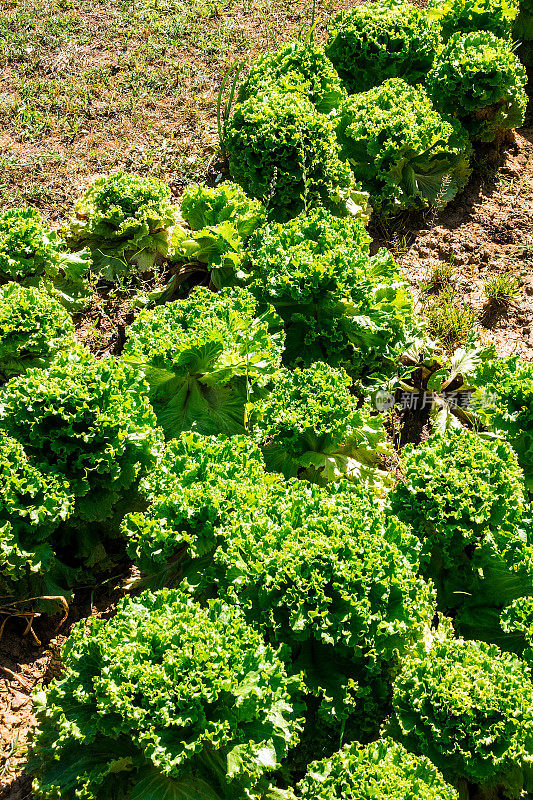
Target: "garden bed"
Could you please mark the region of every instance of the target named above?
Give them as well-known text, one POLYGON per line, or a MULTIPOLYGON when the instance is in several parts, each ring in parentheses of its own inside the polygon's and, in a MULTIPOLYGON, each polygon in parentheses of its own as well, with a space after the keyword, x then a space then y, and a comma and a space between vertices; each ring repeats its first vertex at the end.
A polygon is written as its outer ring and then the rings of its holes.
MULTIPOLYGON (((179 3, 169 3, 171 13, 183 16, 182 29, 168 36, 170 14, 153 3, 119 4, 53 3, 47 11, 40 3, 33 22, 27 4, 0 5, 0 31, 9 47, 0 67, 3 83, 0 105, 0 196, 3 206, 34 205, 54 224, 73 200, 95 177, 119 169, 156 175, 169 183, 176 199, 192 179, 214 178, 227 167, 218 160, 215 105, 220 76, 244 48, 252 58, 270 47, 275 36, 281 43, 308 21, 308 4, 292 4, 289 12, 280 4, 196 3, 194 11, 179 3), (47 94, 38 95, 39 80, 51 86, 47 94), (81 83, 93 93, 80 91, 81 83), (26 80, 22 97, 20 82, 26 80)), ((500 356, 515 354, 533 362, 533 129, 526 127, 511 135, 503 150, 484 148, 477 153, 477 175, 445 209, 417 217, 407 217, 385 226, 373 220, 370 229, 375 245, 384 245, 394 254, 403 276, 408 280, 422 316, 431 294, 425 287, 434 268, 448 264, 447 279, 461 301, 471 306, 482 344, 494 343, 500 356), (484 282, 505 271, 520 281, 511 303, 500 305, 487 302, 484 282)), ((26 741, 34 723, 30 693, 38 685, 46 685, 60 670, 59 650, 74 622, 91 616, 108 617, 115 608, 130 567, 122 564, 95 591, 82 589, 70 607, 68 620, 35 618, 32 632, 22 635, 27 622, 14 616, 7 622, 0 638, 0 692, 3 714, 0 724, 0 800, 25 800, 31 797, 31 779, 25 775, 26 741)), ((99 357, 122 353, 125 331, 139 312, 131 305, 131 294, 115 291, 96 294, 87 310, 75 316, 77 339, 99 357)), ((427 414, 412 419, 401 444, 427 438, 427 414)), ((319 11, 324 16, 350 3, 330 3, 319 11)))

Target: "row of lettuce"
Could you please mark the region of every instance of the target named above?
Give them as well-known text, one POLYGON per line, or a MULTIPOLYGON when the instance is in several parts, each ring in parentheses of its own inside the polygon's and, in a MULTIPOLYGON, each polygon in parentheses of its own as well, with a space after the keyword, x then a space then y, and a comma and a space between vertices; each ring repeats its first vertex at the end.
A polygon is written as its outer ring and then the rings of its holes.
MULTIPOLYGON (((179 215, 171 201, 169 188, 157 181, 118 175, 96 181, 77 202, 63 230, 63 238, 42 223, 34 209, 26 209, 26 219, 17 211, 0 214, 0 248, 0 276, 34 285, 42 280, 70 310, 83 308, 90 300, 89 274, 110 283, 149 273, 162 258, 178 264, 192 260, 207 263, 216 288, 239 282, 242 250, 247 238, 266 220, 282 222, 321 206, 338 215, 366 219, 371 211, 389 215, 408 208, 441 207, 466 185, 471 173, 472 142, 500 140, 506 131, 522 123, 527 100, 524 69, 513 51, 513 21, 518 9, 506 0, 435 2, 425 11, 405 3, 381 2, 358 6, 332 20, 326 47, 319 47, 307 38, 260 57, 240 86, 233 115, 230 103, 220 127, 231 176, 254 202, 232 188, 230 193, 196 197, 192 189, 186 192, 179 215), (18 258, 11 264, 12 252, 24 253, 22 269, 18 258)), ((515 25, 527 28, 527 8, 522 10, 515 25)))
POLYGON ((9 601, 56 595, 96 580, 127 554, 138 573, 113 619, 79 622, 64 648, 65 675, 35 697, 38 726, 29 755, 36 796, 47 800, 85 798, 321 799, 370 798, 519 798, 533 790, 531 764, 533 753, 533 604, 532 519, 524 473, 533 473, 533 367, 473 346, 443 359, 428 341, 394 261, 384 250, 373 255, 362 220, 337 217, 320 207, 286 222, 265 223, 265 209, 230 182, 215 188, 190 186, 177 209, 162 183, 117 173, 97 181, 80 200, 61 240, 31 211, 8 211, 0 216, 0 367, 5 383, 0 390, 1 472, 0 587, 9 601), (128 328, 122 355, 99 360, 76 342, 66 286, 69 261, 91 263, 95 281, 116 281, 116 273, 102 271, 120 262, 125 276, 169 256, 179 263, 203 260, 206 282, 183 298, 162 304, 170 287, 152 297, 128 328), (382 417, 369 402, 379 388, 417 391, 416 372, 425 372, 427 392, 445 397, 469 387, 476 390, 466 415, 445 414, 426 443, 402 450, 402 480, 395 483, 385 468, 393 456, 382 417))
POLYGON ((110 797, 307 798, 383 797, 472 798, 522 798, 531 794, 533 625, 531 519, 516 455, 506 441, 460 430, 407 449, 404 459, 405 476, 380 504, 370 491, 344 481, 323 486, 266 472, 261 452, 248 436, 206 437, 189 431, 163 446, 156 467, 140 482, 146 510, 127 513, 120 528, 143 583, 164 588, 124 599, 112 619, 77 623, 64 649, 65 674, 34 699, 39 725, 29 758, 38 798, 110 797))
POLYGON ((328 38, 324 47, 314 45, 311 35, 258 58, 240 86, 235 109, 231 117, 231 94, 220 125, 222 144, 228 155, 230 174, 249 194, 266 204, 270 218, 283 221, 315 205, 322 205, 340 215, 364 210, 366 195, 373 210, 386 216, 409 208, 424 209, 436 203, 440 208, 464 188, 472 172, 473 144, 504 140, 506 131, 522 125, 527 104, 526 70, 515 53, 514 38, 524 37, 528 12, 509 0, 433 0, 425 10, 397 0, 381 0, 358 5, 337 15, 328 23, 328 38))

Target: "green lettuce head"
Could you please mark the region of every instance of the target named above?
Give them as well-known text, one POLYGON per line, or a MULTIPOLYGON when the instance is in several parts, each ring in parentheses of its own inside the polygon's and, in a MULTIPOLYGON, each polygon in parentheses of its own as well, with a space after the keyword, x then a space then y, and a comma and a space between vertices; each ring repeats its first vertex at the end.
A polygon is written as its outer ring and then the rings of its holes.
POLYGON ((357 400, 350 391, 352 382, 344 369, 337 370, 322 362, 316 362, 307 369, 283 370, 277 377, 271 392, 254 404, 251 414, 255 435, 262 448, 267 468, 280 472, 286 477, 299 477, 323 484, 344 479, 377 489, 387 483, 387 474, 379 469, 379 461, 389 452, 381 415, 371 415, 368 405, 358 406, 357 400))
POLYGON ((470 162, 471 148, 465 131, 457 120, 444 117, 436 110, 423 87, 412 87, 403 80, 395 77, 370 90, 347 98, 338 111, 337 124, 337 136, 340 146, 340 157, 350 165, 355 178, 370 195, 370 201, 374 209, 384 214, 390 214, 412 208, 422 209, 438 202, 441 206, 448 202, 466 185, 471 173, 470 162))
POLYGON ((329 758, 311 764, 305 777, 298 785, 297 800, 346 800, 353 797, 359 800, 415 800, 458 800, 457 791, 445 781, 442 775, 427 757, 414 755, 389 737, 362 747, 356 744, 346 746, 329 758))
POLYGON ((245 244, 253 232, 265 223, 265 210, 259 201, 249 198, 238 184, 227 181, 213 188, 204 185, 192 184, 187 187, 181 201, 181 214, 192 230, 188 230, 185 226, 177 226, 173 229, 169 257, 172 261, 198 261, 206 264, 210 272, 211 284, 218 289, 240 283, 244 275, 241 268, 245 244))
POLYGON ((208 800, 263 800, 267 795, 273 775, 289 750, 297 741, 300 727, 292 700, 299 681, 289 680, 276 651, 251 629, 237 612, 215 601, 204 609, 173 590, 121 600, 116 614, 108 621, 92 618, 88 626, 84 619, 73 630, 63 652, 65 670, 63 676, 34 697, 38 728, 32 743, 31 762, 36 797, 45 800, 61 799, 112 800, 120 796, 135 800, 163 800, 171 798, 204 798, 208 800))
POLYGON ((513 800, 527 796, 533 789, 531 765, 533 758, 533 687, 529 668, 517 656, 501 652, 497 646, 475 641, 456 640, 439 630, 436 634, 420 642, 405 663, 394 689, 392 731, 411 752, 425 754, 455 786, 473 784, 472 791, 479 791, 482 798, 500 797, 513 800))
POLYGON ((275 90, 286 93, 300 93, 309 100, 320 113, 328 114, 332 109, 337 107, 345 94, 339 77, 331 61, 325 53, 323 48, 310 42, 294 41, 275 51, 264 54, 255 61, 250 71, 239 88, 238 101, 243 102, 260 93, 266 94, 275 90))
POLYGON ((56 232, 43 222, 38 211, 32 208, 6 209, 0 216, 0 283, 15 281, 26 287, 39 287, 55 298, 70 311, 79 311, 86 307, 90 301, 92 294, 86 280, 86 276, 91 264, 89 251, 84 249, 74 253, 69 252, 65 243, 56 232))
POLYGON ((415 324, 411 296, 390 253, 382 249, 374 257, 369 255, 370 238, 360 220, 348 218, 340 219, 323 209, 316 209, 284 224, 271 224, 254 234, 248 246, 248 287, 262 305, 270 303, 283 319, 286 335, 284 362, 287 366, 309 366, 316 361, 324 361, 335 367, 344 367, 352 378, 365 376, 376 370, 395 371, 398 352, 410 336, 415 324))
POLYGON ((439 22, 442 37, 446 43, 454 33, 464 34, 479 31, 487 31, 503 39, 510 39, 513 27, 513 23, 518 13, 518 0, 430 0, 427 6, 428 17, 439 22))
POLYGON ((462 123, 472 140, 492 142, 506 130, 519 127, 523 124, 527 102, 525 69, 513 51, 512 44, 487 31, 476 31, 465 35, 458 33, 453 35, 437 57, 427 80, 427 91, 439 111, 453 116, 462 123))
POLYGON ((92 255, 94 272, 101 278, 113 282, 121 278, 149 272, 168 255, 171 231, 179 222, 179 215, 171 203, 170 188, 155 177, 143 177, 122 172, 117 172, 95 180, 85 193, 76 203, 66 229, 66 238, 69 245, 88 247, 92 255))
POLYGON ((323 206, 341 216, 348 213, 366 216, 366 201, 355 186, 350 170, 339 158, 333 123, 319 113, 307 98, 297 93, 284 94, 278 91, 254 95, 244 102, 237 105, 228 127, 224 145, 229 157, 229 166, 232 179, 241 185, 247 194, 258 199, 265 205, 269 218, 278 221, 285 221, 308 209, 323 206))
POLYGON ((409 83, 415 84, 423 81, 432 64, 439 45, 439 26, 429 19, 426 12, 408 3, 395 0, 380 0, 372 3, 363 3, 340 13, 334 18, 330 27, 326 53, 350 93, 364 92, 390 78, 400 77, 409 83))
POLYGON ((270 307, 262 314, 254 297, 245 289, 225 289, 216 294, 205 288, 197 288, 188 297, 141 313, 129 328, 123 359, 142 371, 150 387, 150 398, 159 421, 169 439, 183 431, 193 430, 206 435, 223 433, 229 435, 246 432, 246 405, 263 391, 280 366, 282 345, 281 322, 270 307))
POLYGON ((72 318, 62 305, 47 293, 35 288, 26 288, 17 283, 11 282, 0 287, 0 378, 5 380, 22 373, 33 367, 48 367, 59 352, 75 348, 76 342, 72 318))

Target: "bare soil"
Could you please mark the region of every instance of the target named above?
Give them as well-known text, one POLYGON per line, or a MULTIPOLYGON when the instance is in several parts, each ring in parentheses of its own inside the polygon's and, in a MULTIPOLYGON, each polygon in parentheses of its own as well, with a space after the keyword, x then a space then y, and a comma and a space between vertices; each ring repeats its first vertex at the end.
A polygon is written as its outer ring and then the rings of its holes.
POLYGON ((473 179, 462 194, 435 216, 427 219, 424 227, 407 232, 407 241, 402 249, 397 237, 392 243, 403 274, 409 281, 420 311, 423 312, 424 294, 420 287, 431 268, 443 261, 453 265, 453 284, 465 301, 472 304, 476 312, 480 340, 485 343, 493 342, 501 356, 517 353, 526 360, 533 359, 533 128, 524 128, 515 134, 502 153, 487 152, 479 153, 480 165, 487 173, 473 179), (520 285, 516 296, 508 306, 494 306, 488 302, 484 292, 485 280, 505 271, 519 279, 520 285))

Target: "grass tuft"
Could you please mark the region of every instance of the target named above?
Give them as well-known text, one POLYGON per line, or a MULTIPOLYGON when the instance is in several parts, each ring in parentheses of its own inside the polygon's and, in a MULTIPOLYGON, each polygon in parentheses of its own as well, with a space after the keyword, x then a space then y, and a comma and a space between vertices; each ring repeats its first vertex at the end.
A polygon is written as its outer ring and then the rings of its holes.
POLYGON ((450 352, 467 341, 476 327, 476 315, 472 305, 461 299, 452 287, 446 287, 439 293, 429 298, 424 308, 424 313, 428 326, 428 331, 431 336, 436 339, 450 352))
POLYGON ((485 295, 489 304, 497 306, 508 306, 516 297, 520 289, 521 280, 507 272, 502 272, 491 277, 484 282, 483 286, 485 295))
POLYGON ((452 284, 455 277, 455 268, 452 260, 449 262, 440 262, 434 266, 428 269, 420 285, 422 291, 431 294, 438 293, 452 284))

